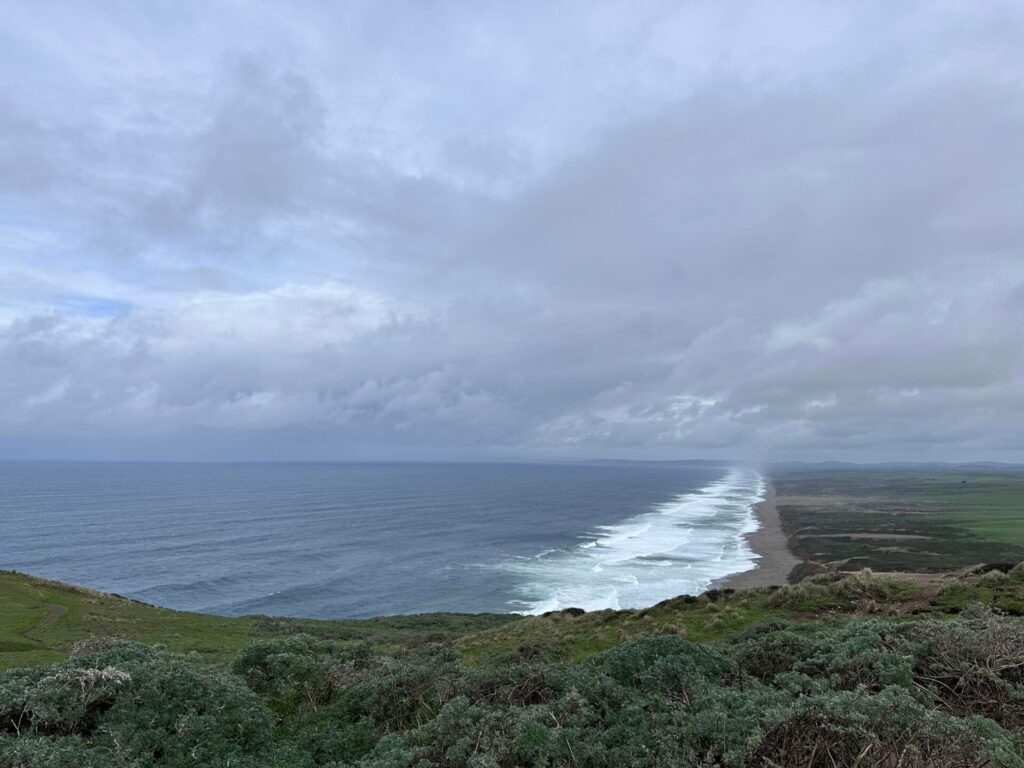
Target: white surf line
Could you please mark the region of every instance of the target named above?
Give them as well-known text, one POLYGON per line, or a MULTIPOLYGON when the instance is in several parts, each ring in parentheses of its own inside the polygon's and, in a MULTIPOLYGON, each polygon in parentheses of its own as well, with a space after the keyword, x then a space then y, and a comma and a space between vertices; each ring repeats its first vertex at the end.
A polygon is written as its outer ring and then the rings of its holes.
POLYGON ((686 493, 615 525, 599 526, 592 537, 575 547, 507 561, 499 567, 518 575, 521 598, 513 606, 517 612, 535 614, 572 607, 590 610, 646 607, 671 597, 702 592, 718 579, 756 567, 757 556, 748 547, 745 536, 759 527, 753 506, 764 497, 766 487, 762 475, 752 470, 736 468, 697 491, 686 493))

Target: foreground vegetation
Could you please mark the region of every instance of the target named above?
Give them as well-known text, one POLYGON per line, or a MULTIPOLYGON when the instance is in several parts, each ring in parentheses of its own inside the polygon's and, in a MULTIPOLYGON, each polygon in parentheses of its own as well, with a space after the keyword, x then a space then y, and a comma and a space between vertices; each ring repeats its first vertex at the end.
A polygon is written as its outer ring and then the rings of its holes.
POLYGON ((3 575, 2 626, 9 639, 12 617, 36 622, 16 640, 34 647, 15 652, 27 665, 0 674, 0 767, 223 766, 360 766, 371 768, 442 766, 948 766, 1024 766, 1024 567, 999 566, 926 582, 863 574, 825 574, 785 587, 678 598, 642 611, 563 612, 531 618, 431 616, 345 622, 218 618, 176 613, 14 574, 3 575), (65 610, 44 627, 53 604, 65 610), (160 630, 168 633, 167 644, 153 644, 160 630))

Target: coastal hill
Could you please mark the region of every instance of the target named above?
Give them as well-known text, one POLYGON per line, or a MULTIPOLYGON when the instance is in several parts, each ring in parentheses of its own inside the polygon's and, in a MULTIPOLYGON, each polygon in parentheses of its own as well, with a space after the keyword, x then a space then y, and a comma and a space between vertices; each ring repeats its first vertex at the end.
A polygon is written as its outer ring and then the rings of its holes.
POLYGON ((1024 710, 1024 566, 983 567, 923 583, 913 578, 860 574, 814 576, 793 585, 680 597, 644 610, 557 613, 534 617, 433 615, 345 621, 218 617, 176 612, 7 571, 0 578, 0 645, 8 671, 0 674, 0 766, 603 766, 1024 766, 1019 746, 1024 710))
POLYGON ((940 469, 872 470, 790 468, 770 473, 775 492, 768 500, 789 550, 800 562, 785 583, 736 590, 724 585, 698 596, 681 596, 642 610, 562 611, 539 616, 436 614, 351 620, 227 617, 181 612, 10 571, 0 573, 0 694, 0 768, 39 766, 363 766, 377 768, 404 766, 888 766, 1024 766, 1024 581, 1019 474, 1007 468, 977 468, 963 475, 940 469))

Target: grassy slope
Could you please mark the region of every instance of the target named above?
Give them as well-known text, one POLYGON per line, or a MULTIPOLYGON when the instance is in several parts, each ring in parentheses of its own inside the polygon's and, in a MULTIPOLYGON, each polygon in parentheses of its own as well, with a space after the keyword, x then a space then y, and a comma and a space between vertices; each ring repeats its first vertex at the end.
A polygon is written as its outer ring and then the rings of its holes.
POLYGON ((175 651, 195 651, 212 662, 229 660, 250 638, 303 632, 330 639, 369 640, 382 645, 415 643, 442 638, 456 639, 469 663, 485 656, 521 653, 525 646, 577 660, 638 635, 680 634, 699 641, 773 617, 796 617, 800 612, 770 608, 771 592, 764 590, 670 600, 649 609, 634 611, 600 611, 577 616, 567 613, 527 618, 499 615, 430 614, 359 620, 322 621, 255 617, 231 618, 174 611, 12 572, 1 572, 0 581, 0 669, 60 660, 75 641, 91 636, 112 636, 164 644, 175 651))
POLYGON ((41 664, 64 658, 72 643, 92 635, 119 637, 163 644, 177 651, 195 651, 212 663, 229 661, 250 638, 303 633, 341 640, 369 640, 384 649, 442 639, 454 641, 465 663, 472 665, 484 660, 539 659, 578 661, 634 637, 671 634, 706 642, 769 620, 823 621, 862 615, 896 615, 908 618, 954 614, 975 602, 991 604, 1010 614, 1024 615, 1024 594, 1019 576, 1013 580, 994 572, 936 576, 927 580, 854 575, 837 582, 824 577, 783 588, 712 591, 698 597, 679 597, 642 610, 600 611, 582 614, 564 612, 529 618, 500 615, 425 614, 364 620, 314 621, 256 617, 230 618, 173 611, 11 572, 0 573, 0 669, 41 664))
POLYGON ((457 643, 466 662, 472 664, 486 658, 519 657, 547 657, 579 661, 634 637, 673 634, 695 641, 710 640, 728 631, 751 626, 773 616, 790 617, 793 612, 772 610, 768 605, 770 595, 767 590, 749 590, 734 594, 726 593, 713 599, 680 597, 647 609, 618 611, 606 610, 577 615, 565 612, 526 618, 507 626, 480 632, 461 638, 457 643))
MULTIPOLYGON (((209 662, 227 662, 251 638, 304 633, 339 640, 369 640, 383 649, 441 639, 454 640, 467 664, 473 665, 484 659, 519 658, 545 658, 577 661, 636 636, 675 634, 697 641, 709 640, 769 619, 799 619, 839 616, 858 611, 868 596, 863 594, 841 595, 827 591, 808 595, 793 588, 711 592, 699 597, 679 597, 644 610, 600 611, 577 615, 570 611, 527 618, 503 615, 430 614, 359 620, 320 621, 255 617, 232 618, 173 611, 11 572, 0 573, 0 669, 45 663, 64 658, 72 643, 90 636, 110 636, 163 644, 176 651, 196 651, 209 662)), ((908 581, 886 591, 893 605, 920 608, 921 585, 908 581)), ((938 594, 938 580, 929 594, 938 594)))
POLYGON ((514 621, 517 617, 493 614, 471 615, 430 614, 381 618, 362 621, 347 620, 327 621, 257 617, 234 618, 175 611, 9 571, 0 571, 0 669, 51 662, 65 657, 74 642, 90 636, 109 636, 163 644, 176 651, 196 651, 211 662, 228 661, 251 638, 302 632, 338 639, 365 639, 382 643, 416 642, 422 639, 457 636, 514 621))
MULTIPOLYGON (((856 614, 877 613, 915 617, 962 610, 961 602, 971 602, 979 593, 970 585, 976 577, 942 576, 924 582, 910 578, 877 577, 857 574, 838 582, 822 576, 819 583, 743 590, 712 590, 697 597, 681 596, 642 610, 600 611, 576 615, 565 612, 525 618, 513 624, 469 635, 456 640, 465 662, 472 664, 484 659, 545 658, 577 662, 637 636, 677 635, 696 642, 712 641, 768 621, 805 621, 840 620, 856 614), (944 608, 932 602, 940 597, 950 584, 962 582, 970 592, 958 595, 958 603, 944 608)), ((1019 584, 1012 588, 1020 593, 1019 584)))
POLYGON ((75 641, 91 635, 128 637, 150 643, 163 643, 174 650, 194 650, 213 659, 228 659, 250 638, 253 622, 249 619, 231 619, 214 616, 177 612, 11 572, 2 572, 0 579, 0 668, 58 660, 75 641))

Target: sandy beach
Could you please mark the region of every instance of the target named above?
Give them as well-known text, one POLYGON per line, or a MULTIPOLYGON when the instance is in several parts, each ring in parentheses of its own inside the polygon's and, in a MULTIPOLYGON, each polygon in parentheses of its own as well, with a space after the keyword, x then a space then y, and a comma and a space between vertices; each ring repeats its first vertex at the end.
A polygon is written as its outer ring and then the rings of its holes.
POLYGON ((755 512, 760 524, 759 530, 746 535, 749 546, 759 557, 756 568, 752 570, 731 575, 721 580, 716 586, 728 588, 740 589, 784 584, 789 573, 801 561, 789 551, 787 537, 782 531, 777 509, 775 489, 767 480, 766 498, 755 506, 755 512))

